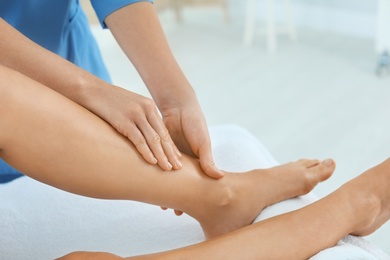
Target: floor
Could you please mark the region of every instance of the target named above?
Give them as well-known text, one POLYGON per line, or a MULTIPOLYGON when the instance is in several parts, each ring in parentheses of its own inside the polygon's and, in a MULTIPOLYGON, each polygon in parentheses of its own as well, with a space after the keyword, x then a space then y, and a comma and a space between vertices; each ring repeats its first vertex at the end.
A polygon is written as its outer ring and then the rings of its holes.
MULTIPOLYGON (((185 10, 183 23, 176 24, 170 12, 161 13, 161 20, 174 53, 195 88, 209 124, 237 124, 247 129, 255 135, 266 145, 277 160, 283 163, 301 158, 334 158, 337 163, 337 169, 333 177, 314 190, 319 196, 323 196, 334 190, 343 183, 390 156, 390 76, 377 77, 374 72, 377 58, 372 40, 356 38, 319 31, 310 31, 303 28, 298 28, 299 41, 292 43, 283 35, 278 36, 278 52, 267 55, 264 37, 258 34, 252 47, 242 47, 243 21, 233 16, 228 24, 224 24, 220 10, 214 9, 185 10)), ((95 28, 95 32, 115 84, 148 96, 146 89, 134 70, 114 42, 109 32, 95 28)), ((368 239, 390 254, 390 222, 368 239)))

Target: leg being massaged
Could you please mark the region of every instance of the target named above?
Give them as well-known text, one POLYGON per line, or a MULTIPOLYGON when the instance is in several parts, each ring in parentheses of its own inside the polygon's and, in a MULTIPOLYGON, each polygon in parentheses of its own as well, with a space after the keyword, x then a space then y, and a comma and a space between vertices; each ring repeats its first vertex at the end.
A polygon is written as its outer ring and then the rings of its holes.
POLYGON ((250 224, 263 208, 274 203, 309 192, 320 182, 328 178, 334 170, 334 161, 303 160, 266 170, 256 170, 240 174, 226 173, 225 177, 219 180, 212 179, 202 172, 197 161, 183 155, 183 168, 172 172, 165 172, 158 167, 145 163, 132 144, 101 119, 63 96, 19 73, 0 66, 0 76, 2 80, 0 84, 0 118, 0 156, 10 164, 33 178, 50 185, 77 194, 95 198, 110 199, 133 200, 175 209, 186 213, 199 221, 207 237, 214 237, 250 224))
MULTIPOLYGON (((220 180, 211 179, 203 174, 196 160, 186 157, 182 159, 183 169, 166 173, 156 166, 146 164, 131 143, 98 117, 63 96, 16 72, 0 66, 0 103, 0 117, 0 156, 8 162, 31 177, 48 184, 73 193, 96 198, 134 200, 176 209, 186 213, 198 220, 208 238, 218 237, 206 242, 179 250, 150 256, 154 257, 201 258, 236 258, 248 253, 248 258, 279 258, 286 256, 297 258, 306 258, 323 249, 333 245, 343 236, 350 233, 364 235, 373 231, 389 218, 390 194, 385 191, 390 182, 388 161, 347 184, 328 197, 300 210, 267 220, 246 228, 264 207, 282 200, 307 193, 319 182, 328 178, 334 170, 334 161, 303 160, 269 169, 257 170, 238 174, 228 173, 220 180), (274 250, 281 244, 285 245, 284 251, 274 250), (308 239, 314 235, 322 238, 316 241, 308 239)), ((104 254, 75 253, 67 257, 112 257, 104 254)))

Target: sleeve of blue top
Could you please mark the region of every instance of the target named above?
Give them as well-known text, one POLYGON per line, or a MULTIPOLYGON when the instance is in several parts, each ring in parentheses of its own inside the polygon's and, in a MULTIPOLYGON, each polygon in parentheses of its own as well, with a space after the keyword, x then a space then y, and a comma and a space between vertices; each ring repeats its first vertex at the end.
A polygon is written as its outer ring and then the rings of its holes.
POLYGON ((148 2, 153 3, 153 0, 91 0, 91 2, 99 20, 103 28, 107 28, 107 27, 104 21, 106 17, 112 13, 113 12, 127 5, 139 2, 148 2))

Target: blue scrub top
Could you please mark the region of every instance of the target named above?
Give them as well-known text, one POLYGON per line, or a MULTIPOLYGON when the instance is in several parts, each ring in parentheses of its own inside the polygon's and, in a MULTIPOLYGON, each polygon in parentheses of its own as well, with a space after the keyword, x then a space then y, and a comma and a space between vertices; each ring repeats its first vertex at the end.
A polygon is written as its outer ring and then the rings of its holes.
MULTIPOLYGON (((38 44, 70 61, 93 74, 106 81, 111 82, 108 72, 104 64, 97 44, 91 32, 87 18, 80 5, 79 0, 0 0, 0 17, 6 21, 26 36, 38 44)), ((107 28, 103 20, 113 12, 125 6, 133 3, 146 1, 152 3, 152 0, 90 0, 93 6, 103 28, 107 28)), ((0 183, 9 181, 22 175, 15 170, 0 159, 0 183)))

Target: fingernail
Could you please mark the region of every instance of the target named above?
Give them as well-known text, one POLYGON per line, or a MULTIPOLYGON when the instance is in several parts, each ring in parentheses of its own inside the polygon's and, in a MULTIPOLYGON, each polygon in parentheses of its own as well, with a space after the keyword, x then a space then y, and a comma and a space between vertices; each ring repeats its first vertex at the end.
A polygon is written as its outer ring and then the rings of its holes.
POLYGON ((182 163, 178 160, 176 160, 176 164, 179 169, 182 168, 182 163))
POLYGON ((328 167, 329 167, 333 165, 333 160, 329 159, 327 159, 323 161, 322 164, 328 167))
POLYGON ((167 160, 166 163, 166 164, 169 170, 171 170, 173 167, 167 160))
POLYGON ((153 164, 157 164, 158 162, 158 161, 154 156, 152 159, 153 164))

